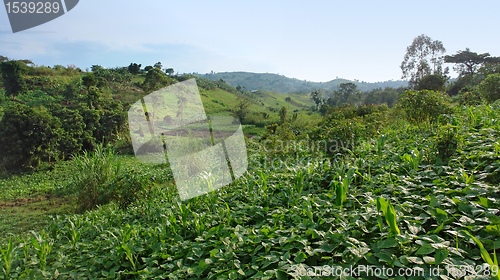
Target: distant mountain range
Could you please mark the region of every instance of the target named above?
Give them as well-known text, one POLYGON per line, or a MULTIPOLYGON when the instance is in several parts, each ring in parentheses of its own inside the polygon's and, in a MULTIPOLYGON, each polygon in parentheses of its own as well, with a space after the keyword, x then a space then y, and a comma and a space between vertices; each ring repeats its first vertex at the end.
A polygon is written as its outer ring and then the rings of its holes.
POLYGON ((341 83, 353 82, 357 85, 359 90, 364 91, 368 91, 377 88, 391 87, 396 88, 403 86, 407 86, 407 81, 388 81, 372 83, 348 80, 344 79, 335 79, 328 82, 314 82, 301 80, 294 78, 289 78, 282 75, 266 73, 236 72, 220 72, 222 73, 206 74, 198 74, 199 77, 214 80, 223 80, 230 85, 234 87, 240 86, 245 88, 247 91, 256 90, 262 90, 275 92, 284 94, 289 93, 305 93, 313 91, 317 89, 330 90, 336 90, 341 83))

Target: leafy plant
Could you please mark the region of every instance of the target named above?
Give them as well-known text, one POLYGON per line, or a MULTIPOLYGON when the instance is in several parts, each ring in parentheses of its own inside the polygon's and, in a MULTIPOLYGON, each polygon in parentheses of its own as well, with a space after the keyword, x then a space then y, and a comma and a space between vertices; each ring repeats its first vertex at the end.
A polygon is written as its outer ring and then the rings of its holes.
MULTIPOLYGON (((384 197, 379 197, 376 202, 377 206, 377 210, 378 212, 382 211, 385 218, 385 220, 389 227, 390 233, 394 235, 397 235, 401 234, 399 228, 397 224, 397 216, 393 206, 392 205, 390 201, 386 201, 384 197)), ((380 217, 378 217, 378 224, 380 229, 382 230, 382 222, 380 217)))
POLYGON ((405 162, 409 164, 411 170, 418 170, 419 167, 424 155, 424 151, 423 150, 419 152, 417 151, 419 150, 413 150, 412 149, 411 154, 405 154, 401 157, 405 162))
POLYGON ((446 114, 451 112, 451 107, 449 103, 449 98, 444 93, 440 92, 427 90, 415 91, 409 90, 411 91, 406 91, 399 101, 400 106, 404 109, 409 120, 412 122, 420 123, 435 122, 441 114, 446 114))
POLYGON ((438 132, 435 138, 435 148, 437 152, 437 157, 439 161, 445 163, 455 154, 458 146, 459 138, 457 134, 457 127, 449 124, 441 127, 438 132))
POLYGON ((475 243, 479 246, 481 254, 482 259, 488 264, 490 265, 490 268, 495 267, 497 271, 495 275, 490 275, 495 279, 500 280, 500 275, 498 271, 498 262, 496 254, 496 252, 493 253, 493 259, 491 258, 489 253, 488 252, 484 247, 484 246, 481 241, 474 236, 468 231, 464 230, 463 232, 464 232, 473 239, 475 243))
POLYGON ((2 256, 2 258, 5 263, 5 268, 2 268, 3 272, 6 277, 10 274, 12 267, 13 262, 16 258, 16 248, 13 243, 13 238, 11 235, 6 249, 2 249, 0 246, 0 252, 2 256))

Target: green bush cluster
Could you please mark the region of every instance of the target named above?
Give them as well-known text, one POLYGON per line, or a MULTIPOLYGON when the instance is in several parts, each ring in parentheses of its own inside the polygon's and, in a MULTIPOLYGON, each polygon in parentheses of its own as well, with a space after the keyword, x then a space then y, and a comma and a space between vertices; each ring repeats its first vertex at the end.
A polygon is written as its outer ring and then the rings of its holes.
POLYGON ((82 104, 72 109, 56 104, 50 104, 45 107, 30 107, 26 105, 12 102, 4 108, 4 114, 0 122, 0 145, 4 148, 0 149, 0 161, 6 169, 10 170, 25 167, 37 167, 41 162, 62 159, 68 159, 71 155, 76 154, 83 150, 93 150, 95 143, 106 143, 112 141, 124 128, 126 124, 126 116, 118 105, 99 110, 90 108, 82 104))
POLYGON ((405 92, 404 96, 401 97, 399 101, 399 106, 403 108, 409 121, 417 123, 432 123, 437 121, 439 116, 443 114, 447 114, 451 113, 451 107, 449 97, 444 94, 444 93, 436 91, 426 90, 416 91, 410 90, 405 92))

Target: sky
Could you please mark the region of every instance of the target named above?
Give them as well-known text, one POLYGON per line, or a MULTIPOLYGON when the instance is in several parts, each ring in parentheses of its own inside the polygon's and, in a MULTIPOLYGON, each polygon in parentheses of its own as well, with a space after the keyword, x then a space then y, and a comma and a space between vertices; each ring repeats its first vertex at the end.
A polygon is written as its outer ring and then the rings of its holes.
MULTIPOLYGON (((11 59, 29 59, 38 65, 75 65, 84 70, 96 64, 106 67, 119 67, 137 63, 144 67, 160 61, 165 68, 172 68, 179 73, 198 73, 243 71, 261 73, 274 73, 302 80, 324 82, 337 78, 372 82, 402 79, 400 66, 407 48, 416 36, 424 34, 435 40, 441 40, 449 56, 468 47, 471 51, 481 53, 488 52, 493 56, 500 56, 500 36, 498 36, 500 1, 408 1, 404 0, 392 1, 300 1, 256 0, 250 1, 232 0, 191 1, 149 0, 140 1, 122 0, 80 0, 77 6, 66 14, 47 23, 18 33, 12 33, 6 10, 0 9, 0 54, 11 59)), ((450 64, 451 76, 456 76, 450 64)))

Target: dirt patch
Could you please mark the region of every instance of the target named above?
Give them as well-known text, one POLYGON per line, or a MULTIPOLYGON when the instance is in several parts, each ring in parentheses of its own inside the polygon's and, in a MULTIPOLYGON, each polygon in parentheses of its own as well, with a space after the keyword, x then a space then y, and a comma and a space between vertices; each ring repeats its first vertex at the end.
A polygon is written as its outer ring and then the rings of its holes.
MULTIPOLYGON (((32 204, 38 204, 42 203, 45 205, 61 205, 66 204, 71 200, 66 197, 62 197, 54 195, 40 195, 32 197, 24 198, 19 198, 12 200, 8 200, 0 201, 0 209, 5 209, 19 207, 29 206, 32 204)), ((33 205, 37 210, 37 205, 33 205)))

